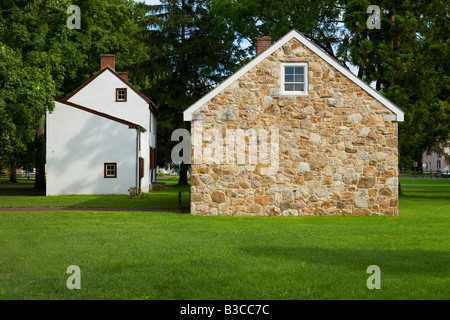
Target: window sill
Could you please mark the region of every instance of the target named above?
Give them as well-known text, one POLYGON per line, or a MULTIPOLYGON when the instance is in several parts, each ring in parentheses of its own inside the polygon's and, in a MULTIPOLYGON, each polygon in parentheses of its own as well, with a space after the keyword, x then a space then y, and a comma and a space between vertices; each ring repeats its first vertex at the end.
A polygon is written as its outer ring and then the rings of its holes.
POLYGON ((308 94, 308 92, 298 91, 282 91, 281 90, 280 95, 289 95, 293 96, 291 95, 302 96, 307 96, 308 94))

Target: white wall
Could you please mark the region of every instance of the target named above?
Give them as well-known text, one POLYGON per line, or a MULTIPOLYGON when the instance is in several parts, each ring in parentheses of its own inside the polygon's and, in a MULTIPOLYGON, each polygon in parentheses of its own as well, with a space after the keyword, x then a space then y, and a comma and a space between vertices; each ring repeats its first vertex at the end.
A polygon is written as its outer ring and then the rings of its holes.
POLYGON ((130 129, 127 125, 81 110, 69 106, 55 101, 55 108, 52 114, 47 114, 47 195, 80 194, 127 194, 130 187, 135 186, 136 166, 136 129, 130 129), (117 162, 117 178, 104 178, 104 163, 117 162))
POLYGON ((115 117, 129 121, 139 125, 147 130, 149 129, 149 108, 148 103, 144 100, 129 87, 127 91, 127 102, 116 102, 116 88, 125 88, 126 84, 116 76, 108 69, 101 74, 69 99, 67 101, 104 113, 111 115, 115 117))
MULTIPOLYGON (((144 176, 141 181, 141 187, 143 192, 149 191, 150 175, 149 166, 150 162, 149 155, 148 146, 156 147, 156 139, 153 138, 153 134, 149 132, 150 126, 150 112, 148 103, 140 96, 128 87, 127 92, 127 102, 116 102, 116 88, 126 88, 128 86, 108 69, 101 74, 69 99, 67 101, 128 121, 137 124, 148 131, 141 133, 141 149, 140 156, 144 158, 144 176)), ((154 134, 156 131, 156 118, 152 116, 152 124, 151 129, 154 134)))

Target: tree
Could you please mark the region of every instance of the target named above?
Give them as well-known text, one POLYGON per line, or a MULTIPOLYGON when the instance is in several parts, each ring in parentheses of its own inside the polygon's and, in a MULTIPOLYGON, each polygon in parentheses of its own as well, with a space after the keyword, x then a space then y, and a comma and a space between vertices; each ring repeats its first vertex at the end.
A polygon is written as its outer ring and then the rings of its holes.
POLYGON ((279 39, 294 28, 301 32, 312 40, 326 52, 330 55, 336 58, 342 58, 336 55, 334 48, 342 39, 343 35, 343 29, 340 25, 341 21, 342 3, 345 1, 317 0, 286 0, 282 1, 278 0, 248 0, 244 1, 222 0, 213 1, 212 9, 215 15, 224 20, 230 27, 236 35, 238 42, 247 41, 252 45, 246 48, 249 56, 255 56, 256 40, 258 36, 271 36, 275 41, 279 39))
POLYGON ((42 114, 53 108, 53 97, 55 93, 55 83, 52 76, 61 72, 57 56, 54 52, 51 44, 46 39, 59 37, 61 29, 54 25, 58 18, 63 17, 63 11, 55 6, 57 1, 50 1, 41 3, 37 2, 29 3, 25 1, 3 1, 0 6, 0 117, 2 128, 2 132, 0 136, 1 156, 9 159, 11 166, 11 181, 15 182, 15 172, 18 155, 26 149, 26 145, 35 139, 35 132, 42 114), (42 22, 49 17, 54 24, 42 22))
MULTIPOLYGON (((125 70, 148 54, 139 40, 134 37, 139 31, 138 21, 145 13, 133 1, 121 0, 102 1, 98 0, 87 0, 71 2, 65 0, 33 1, 5 1, 0 4, 0 119, 3 129, 0 134, 0 157, 7 157, 13 166, 17 161, 17 156, 23 152, 30 141, 36 141, 36 189, 45 189, 45 112, 53 110, 53 97, 64 97, 99 70, 99 54, 104 53, 115 53, 118 57, 117 68, 125 70), (69 30, 66 25, 68 15, 66 11, 70 4, 78 5, 81 10, 81 29, 69 30)), ((130 71, 129 80, 139 80, 130 71)), ((136 86, 145 85, 145 79, 136 86)))
MULTIPOLYGON (((141 69, 152 75, 150 86, 143 91, 153 99, 158 107, 159 116, 158 125, 158 165, 163 166, 170 161, 171 150, 175 144, 171 142, 171 134, 174 129, 186 127, 181 114, 184 110, 218 84, 228 75, 236 69, 243 52, 234 42, 235 38, 233 31, 228 28, 223 20, 219 19, 211 13, 211 2, 204 0, 163 0, 161 5, 155 6, 145 6, 150 14, 145 21, 146 30, 144 36, 146 42, 153 54, 151 59, 142 64, 141 69)), ((180 185, 187 184, 187 167, 183 162, 180 166, 180 185)))
POLYGON ((436 0, 407 2, 389 1, 379 1, 381 12, 381 29, 372 31, 365 27, 367 16, 364 12, 371 2, 362 0, 352 0, 347 3, 344 18, 345 24, 351 35, 351 39, 343 43, 342 47, 350 50, 352 63, 359 67, 359 75, 368 83, 376 80, 376 88, 405 112, 405 121, 399 124, 400 167, 409 168, 415 160, 421 162, 423 151, 443 153, 443 147, 450 138, 449 68, 450 54, 448 36, 450 29, 448 3, 436 0))

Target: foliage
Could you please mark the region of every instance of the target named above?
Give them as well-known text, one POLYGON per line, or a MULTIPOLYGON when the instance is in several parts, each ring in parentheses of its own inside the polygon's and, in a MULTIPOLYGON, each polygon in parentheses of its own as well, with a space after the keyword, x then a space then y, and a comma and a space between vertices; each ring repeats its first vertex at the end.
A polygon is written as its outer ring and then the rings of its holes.
POLYGON ((80 7, 81 13, 81 29, 68 30, 68 36, 64 44, 64 53, 62 57, 66 72, 59 86, 58 96, 63 97, 70 93, 87 80, 100 71, 100 54, 116 54, 116 71, 127 71, 129 80, 138 90, 148 86, 148 80, 144 75, 136 76, 139 69, 138 63, 149 58, 152 53, 145 46, 140 36, 141 29, 138 23, 146 15, 141 5, 129 0, 78 0, 71 3, 80 7))
POLYGON ((244 1, 222 0, 217 0, 212 2, 212 10, 217 17, 224 20, 226 24, 236 35, 238 42, 244 41, 248 41, 251 45, 247 48, 247 52, 250 56, 254 56, 256 51, 256 38, 260 36, 271 36, 275 41, 279 39, 292 29, 294 28, 301 32, 311 39, 331 56, 335 56, 333 46, 340 42, 343 36, 343 28, 340 26, 342 6, 343 1, 321 0, 274 0, 250 0, 244 1))
POLYGON ((129 194, 129 198, 134 199, 140 199, 148 197, 148 195, 147 193, 143 193, 139 188, 134 187, 130 187, 128 190, 129 194))
POLYGON ((352 64, 359 66, 359 76, 369 83, 376 80, 376 87, 399 107, 405 111, 405 122, 399 125, 400 162, 402 166, 408 166, 412 159, 421 161, 423 151, 429 152, 434 151, 442 154, 442 148, 450 138, 450 58, 450 51, 448 35, 450 31, 449 10, 448 3, 438 0, 408 2, 378 1, 381 11, 381 30, 370 30, 366 28, 366 9, 371 3, 367 0, 352 0, 347 3, 344 18, 346 27, 351 36, 341 44, 341 51, 349 50, 352 64))
POLYGON ((62 72, 58 55, 58 43, 55 39, 61 36, 61 28, 55 24, 64 14, 62 8, 56 6, 56 1, 40 2, 14 1, 3 1, 0 5, 0 121, 2 128, 0 135, 0 157, 15 157, 17 153, 26 150, 26 145, 34 139, 36 127, 42 114, 53 108, 53 98, 56 92, 54 77, 62 72))
MULTIPOLYGON (((53 97, 64 97, 99 70, 99 55, 103 53, 116 53, 118 70, 130 69, 129 79, 145 87, 145 78, 141 81, 133 75, 133 65, 143 57, 147 57, 148 53, 136 36, 138 29, 137 22, 145 13, 131 0, 83 0, 71 2, 64 0, 50 0, 48 1, 3 1, 0 5, 0 123, 2 127, 0 134, 0 156, 15 164, 20 154, 26 153, 33 154, 37 147, 29 143, 35 140, 37 130, 46 111, 50 111, 54 108, 53 97), (69 30, 66 25, 68 15, 66 10, 70 4, 78 5, 81 10, 81 29, 69 30)), ((39 162, 45 161, 45 152, 38 152, 44 157, 38 157, 39 162)), ((36 144, 45 150, 45 143, 36 144)), ((36 163, 36 169, 44 168, 36 163)))
POLYGON ((171 161, 170 156, 171 150, 175 143, 170 142, 172 131, 177 128, 185 128, 182 114, 184 110, 218 84, 228 75, 235 71, 243 51, 234 42, 234 34, 226 27, 225 23, 212 14, 210 8, 210 1, 202 0, 163 0, 161 5, 155 6, 146 6, 149 13, 144 21, 145 25, 144 38, 148 47, 153 53, 152 58, 142 65, 142 71, 153 75, 153 79, 148 89, 143 91, 155 101, 159 114, 158 123, 158 165, 164 168, 166 163, 171 161))

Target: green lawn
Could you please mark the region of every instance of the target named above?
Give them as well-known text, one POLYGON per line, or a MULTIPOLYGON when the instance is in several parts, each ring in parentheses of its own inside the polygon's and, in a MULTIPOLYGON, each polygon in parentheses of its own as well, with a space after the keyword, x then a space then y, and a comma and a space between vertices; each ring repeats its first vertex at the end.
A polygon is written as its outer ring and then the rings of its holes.
MULTIPOLYGON (((35 180, 34 179, 18 178, 17 179, 17 183, 19 184, 23 184, 34 185, 35 180)), ((9 182, 9 177, 0 176, 0 185, 14 185, 13 183, 9 182)))
POLYGON ((268 218, 248 217, 199 216, 175 213, 111 212, 70 212, 0 213, 0 299, 297 299, 448 299, 450 295, 449 245, 450 209, 450 181, 401 179, 404 195, 400 200, 400 215, 396 217, 360 216, 275 217, 268 218), (67 290, 66 285, 68 265, 78 265, 81 269, 81 290, 67 290), (381 290, 369 290, 366 286, 367 275, 366 270, 369 265, 378 265, 381 270, 381 290))
MULTIPOLYGON (((128 195, 81 195, 59 196, 53 196, 37 195, 33 190, 33 185, 26 186, 12 189, 4 189, 0 188, 0 207, 39 207, 60 206, 83 207, 120 207, 143 208, 147 207, 154 208, 178 208, 178 192, 182 191, 182 207, 189 207, 189 186, 183 187, 176 186, 177 180, 158 180, 158 182, 163 182, 172 188, 171 190, 151 191, 147 198, 137 199, 130 199, 128 195)), ((23 182, 19 181, 20 185, 23 182)))

